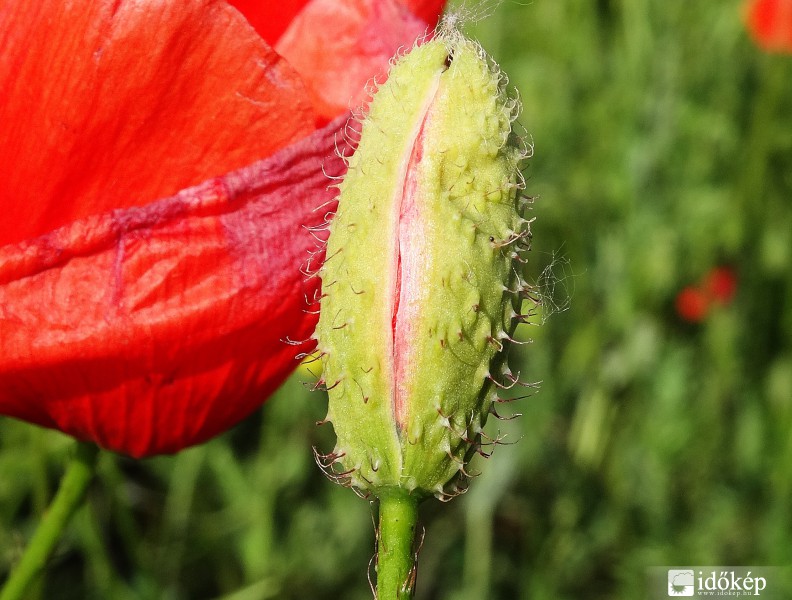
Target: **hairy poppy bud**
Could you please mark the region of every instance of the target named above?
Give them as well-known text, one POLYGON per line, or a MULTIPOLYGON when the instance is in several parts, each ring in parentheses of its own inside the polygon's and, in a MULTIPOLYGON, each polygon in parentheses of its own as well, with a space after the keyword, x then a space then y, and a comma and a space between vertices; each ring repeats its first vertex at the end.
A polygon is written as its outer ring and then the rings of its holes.
POLYGON ((511 130, 520 104, 505 93, 504 78, 478 45, 455 31, 446 31, 394 61, 387 81, 377 91, 363 119, 359 144, 340 188, 339 207, 331 225, 325 263, 320 272, 324 289, 317 335, 329 397, 329 415, 338 443, 325 464, 347 484, 379 496, 397 487, 416 497, 453 495, 464 478, 466 464, 477 447, 482 427, 496 395, 492 384, 514 381, 504 362, 505 352, 519 319, 519 306, 526 291, 520 275, 521 253, 530 243, 530 224, 522 215, 520 162, 528 155, 525 145, 511 130))

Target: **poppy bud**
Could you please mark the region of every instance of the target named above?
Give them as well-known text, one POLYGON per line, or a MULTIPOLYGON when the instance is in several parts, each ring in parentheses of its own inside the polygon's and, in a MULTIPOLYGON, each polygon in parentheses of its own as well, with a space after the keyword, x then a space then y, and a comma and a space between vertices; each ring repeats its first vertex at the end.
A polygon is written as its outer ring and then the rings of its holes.
POLYGON ((516 380, 505 365, 505 354, 520 318, 519 309, 528 289, 520 277, 522 254, 530 242, 530 223, 523 216, 521 164, 530 152, 512 129, 520 104, 505 92, 505 79, 479 46, 455 31, 446 31, 394 61, 387 81, 378 88, 362 120, 359 144, 340 187, 339 207, 330 227, 325 263, 320 272, 323 290, 317 335, 329 397, 329 414, 338 442, 324 464, 336 478, 366 493, 381 494, 398 487, 419 498, 433 494, 444 499, 458 491, 465 478, 465 466, 479 445, 481 430, 497 395, 495 385, 512 385, 516 380))

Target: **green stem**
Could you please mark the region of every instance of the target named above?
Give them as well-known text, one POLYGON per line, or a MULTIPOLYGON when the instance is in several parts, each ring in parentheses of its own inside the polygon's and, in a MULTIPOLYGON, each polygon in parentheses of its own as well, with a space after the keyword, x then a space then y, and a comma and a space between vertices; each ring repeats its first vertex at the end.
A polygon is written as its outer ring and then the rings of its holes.
POLYGON ((379 522, 377 568, 377 600, 408 600, 413 597, 415 582, 415 555, 413 550, 418 514, 417 508, 418 500, 402 489, 394 489, 379 496, 379 522))
POLYGON ((65 527, 76 510, 80 506, 88 486, 94 475, 98 449, 94 444, 78 443, 67 470, 62 479, 60 487, 19 561, 0 592, 0 600, 21 600, 29 586, 43 570, 65 527))

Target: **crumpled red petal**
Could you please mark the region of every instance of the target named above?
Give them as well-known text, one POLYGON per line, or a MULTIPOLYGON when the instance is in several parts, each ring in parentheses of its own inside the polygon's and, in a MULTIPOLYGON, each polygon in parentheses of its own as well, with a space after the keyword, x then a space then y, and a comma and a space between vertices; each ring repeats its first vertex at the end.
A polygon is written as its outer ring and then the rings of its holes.
MULTIPOLYGON (((298 269, 317 242, 303 227, 322 222, 333 204, 320 158, 328 175, 341 174, 343 162, 332 154, 344 117, 306 139, 306 134, 347 106, 317 118, 302 79, 254 31, 237 10, 218 0, 186 0, 177 4, 152 0, 0 1, 0 139, 0 294, 0 412, 94 441, 107 448, 138 457, 180 450, 225 430, 255 409, 295 366, 294 356, 302 349, 283 342, 308 338, 316 317, 304 312, 306 296, 313 299, 316 289, 298 269), (227 175, 222 174, 270 154, 271 158, 227 175)), ((417 21, 409 17, 377 22, 367 35, 380 36, 375 57, 354 54, 367 48, 359 37, 345 38, 355 51, 338 46, 359 71, 390 56, 400 44, 411 44, 417 21), (395 44, 387 52, 381 42, 387 38, 395 44)), ((327 71, 323 79, 338 96, 344 84, 327 71)), ((349 23, 314 23, 324 36, 336 25, 345 33, 349 23)), ((331 61, 325 67, 344 73, 349 65, 331 61)), ((311 94, 324 93, 311 81, 311 94)))
POLYGON ((312 0, 296 17, 275 46, 278 53, 289 61, 306 81, 316 112, 325 120, 356 107, 364 100, 366 83, 375 76, 384 77, 391 57, 398 48, 408 47, 427 31, 427 23, 417 17, 396 0, 312 0))
POLYGON ((313 330, 316 317, 303 311, 316 292, 317 278, 306 279, 299 267, 318 244, 304 226, 320 225, 333 204, 314 209, 334 197, 321 168, 331 175, 343 173, 344 165, 333 151, 342 119, 265 160, 144 207, 128 208, 84 219, 32 241, 0 247, 0 413, 31 421, 136 457, 174 451, 202 441, 230 427, 260 405, 294 367, 296 352, 307 349, 284 342, 306 340, 313 330))
POLYGON ((160 1, 150 0, 109 0, 64 2, 60 0, 1 0, 0 5, 0 177, 0 244, 25 240, 86 216, 119 207, 142 205, 264 157, 314 130, 314 119, 300 78, 256 33, 246 20, 228 4, 211 0, 160 1))

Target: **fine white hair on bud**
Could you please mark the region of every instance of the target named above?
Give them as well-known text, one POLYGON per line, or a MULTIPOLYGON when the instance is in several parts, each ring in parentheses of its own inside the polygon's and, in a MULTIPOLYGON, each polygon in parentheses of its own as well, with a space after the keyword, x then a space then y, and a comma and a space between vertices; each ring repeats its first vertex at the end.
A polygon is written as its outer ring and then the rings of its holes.
POLYGON ((329 382, 329 417, 344 455, 334 453, 334 473, 361 492, 379 494, 398 487, 420 498, 433 494, 445 501, 464 490, 467 463, 481 445, 481 428, 493 406, 493 387, 507 389, 519 382, 504 365, 521 309, 522 264, 531 239, 530 222, 523 213, 521 168, 531 149, 513 129, 520 102, 506 91, 506 78, 478 44, 466 38, 447 20, 433 38, 395 59, 386 82, 376 90, 355 131, 359 146, 348 159, 348 173, 339 185, 339 207, 330 227, 326 261, 319 272, 323 285, 318 333, 325 381, 329 382))

